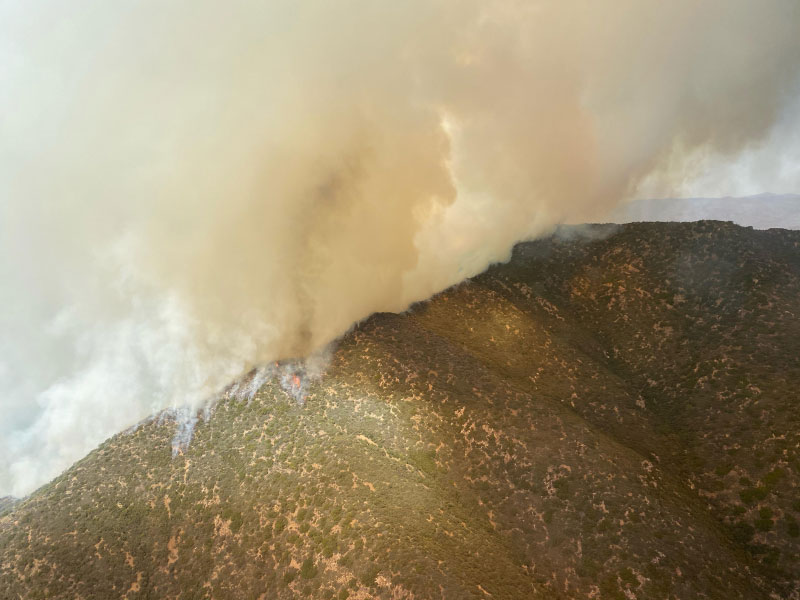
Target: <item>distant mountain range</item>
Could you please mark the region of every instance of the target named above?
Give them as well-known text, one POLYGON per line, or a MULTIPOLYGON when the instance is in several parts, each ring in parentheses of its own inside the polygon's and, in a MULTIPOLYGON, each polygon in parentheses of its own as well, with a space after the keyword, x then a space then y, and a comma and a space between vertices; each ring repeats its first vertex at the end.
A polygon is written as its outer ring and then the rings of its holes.
POLYGON ((702 220, 713 220, 730 221, 743 226, 749 226, 759 229, 779 228, 792 229, 800 229, 800 194, 762 194, 748 197, 668 199, 655 199, 634 201, 619 208, 608 218, 611 222, 622 223, 650 221, 665 222, 688 222, 702 220))
POLYGON ((797 599, 800 588, 800 231, 760 231, 709 221, 598 226, 517 246, 512 259, 401 314, 376 314, 342 338, 322 378, 310 379, 300 362, 272 365, 249 374, 198 419, 190 445, 174 446, 176 423, 168 412, 112 438, 52 482, 0 515, 0 598, 274 598, 615 599, 797 599))

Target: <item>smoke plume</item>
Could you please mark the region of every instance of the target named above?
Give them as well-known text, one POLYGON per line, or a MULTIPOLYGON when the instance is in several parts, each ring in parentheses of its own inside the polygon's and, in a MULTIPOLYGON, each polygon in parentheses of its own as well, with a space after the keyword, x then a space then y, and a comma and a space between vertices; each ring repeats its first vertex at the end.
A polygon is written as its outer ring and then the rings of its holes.
POLYGON ((111 434, 162 408, 197 407, 251 367, 317 350, 374 311, 397 311, 508 256, 512 243, 541 233, 559 222, 597 220, 646 181, 663 195, 681 187, 697 155, 731 161, 767 140, 796 99, 800 56, 800 7, 795 0, 753 0, 568 2, 459 0, 347 1, 76 0, 68 2, 0 2, 0 307, 0 493, 26 494, 111 434))

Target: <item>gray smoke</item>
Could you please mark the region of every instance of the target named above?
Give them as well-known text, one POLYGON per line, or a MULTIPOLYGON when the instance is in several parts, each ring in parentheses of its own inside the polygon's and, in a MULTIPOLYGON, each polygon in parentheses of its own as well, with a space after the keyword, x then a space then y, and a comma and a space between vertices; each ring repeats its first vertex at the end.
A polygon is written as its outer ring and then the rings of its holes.
POLYGON ((373 311, 396 311, 505 257, 515 241, 537 235, 558 223, 597 220, 645 183, 660 191, 680 188, 700 155, 725 163, 769 139, 796 97, 800 51, 800 17, 796 0, 555 2, 459 0, 329 1, 77 0, 66 2, 0 2, 0 410, 0 493, 24 494, 52 477, 107 436, 163 408, 194 410, 251 368, 318 349, 373 311))

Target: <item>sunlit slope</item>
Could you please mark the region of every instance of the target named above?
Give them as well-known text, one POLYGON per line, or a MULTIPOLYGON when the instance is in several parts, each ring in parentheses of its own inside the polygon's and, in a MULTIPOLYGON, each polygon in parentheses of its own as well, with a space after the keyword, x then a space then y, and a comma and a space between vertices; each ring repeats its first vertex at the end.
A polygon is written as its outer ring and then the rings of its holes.
POLYGON ((0 598, 258 598, 572 598, 594 594, 602 598, 763 598, 789 595, 798 578, 798 461, 800 338, 795 315, 800 314, 800 235, 787 232, 757 232, 719 223, 638 225, 594 230, 592 239, 551 239, 519 246, 512 260, 401 315, 377 314, 342 340, 323 380, 310 383, 302 406, 275 382, 268 382, 252 400, 222 399, 207 420, 201 420, 186 452, 171 458, 172 422, 155 420, 109 441, 0 520, 0 598))

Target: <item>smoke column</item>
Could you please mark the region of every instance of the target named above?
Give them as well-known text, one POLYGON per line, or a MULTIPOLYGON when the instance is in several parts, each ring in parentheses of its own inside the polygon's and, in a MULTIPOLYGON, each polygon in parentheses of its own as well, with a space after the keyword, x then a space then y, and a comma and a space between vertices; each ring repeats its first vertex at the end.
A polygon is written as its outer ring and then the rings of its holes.
POLYGON ((647 181, 664 195, 683 185, 697 155, 729 161, 767 140, 796 101, 800 52, 800 5, 794 0, 556 2, 463 0, 345 1, 77 0, 0 2, 0 464, 0 493, 27 494, 108 436, 163 407, 196 407, 251 366, 316 350, 374 311, 397 311, 506 257, 514 242, 540 234, 559 221, 596 221, 647 181))

